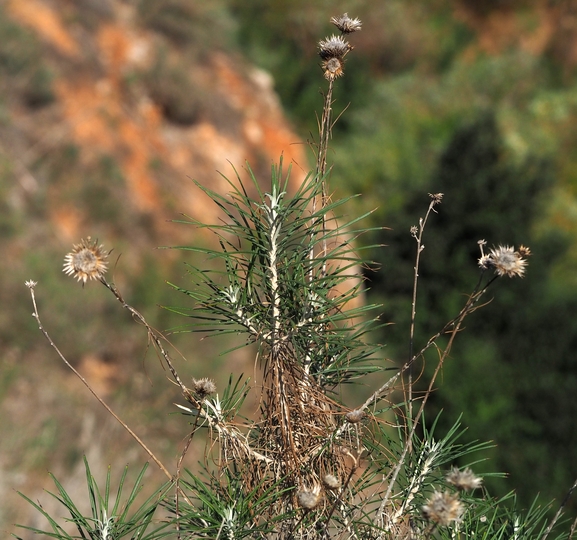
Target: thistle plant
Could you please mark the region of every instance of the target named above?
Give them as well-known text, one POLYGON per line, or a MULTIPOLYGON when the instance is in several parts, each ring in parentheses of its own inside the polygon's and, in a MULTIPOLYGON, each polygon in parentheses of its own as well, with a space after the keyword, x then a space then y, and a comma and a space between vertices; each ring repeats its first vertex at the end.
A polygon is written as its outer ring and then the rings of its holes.
MULTIPOLYGON (((474 469, 472 454, 488 448, 489 443, 467 442, 459 419, 447 433, 438 433, 436 420, 426 418, 426 406, 438 376, 465 319, 481 306, 485 293, 501 277, 523 277, 530 249, 499 246, 485 254, 481 240, 480 274, 461 310, 425 343, 416 344, 413 331, 426 224, 440 209, 442 194, 432 194, 425 217, 406 234, 417 242, 413 292, 409 356, 398 362, 385 361, 382 346, 370 343, 371 332, 380 326, 377 306, 365 304, 359 269, 372 263, 362 257, 358 238, 371 229, 361 225, 367 215, 345 220, 340 213, 348 201, 329 198, 327 155, 333 122, 333 86, 345 73, 345 58, 352 49, 347 36, 361 29, 361 22, 346 15, 330 19, 341 33, 319 41, 320 66, 328 85, 320 118, 315 168, 291 195, 290 170, 280 161, 266 184, 246 165, 247 181, 236 171, 227 196, 197 184, 222 211, 222 221, 209 225, 187 217, 178 222, 211 231, 219 249, 186 245, 179 248, 212 259, 212 270, 189 265, 192 285, 170 284, 191 301, 188 306, 167 308, 190 319, 190 330, 217 337, 232 333, 256 351, 257 374, 253 381, 234 374, 221 392, 210 378, 182 381, 164 336, 150 326, 105 277, 107 252, 98 242, 82 241, 66 256, 64 271, 84 284, 93 279, 101 282, 144 327, 179 389, 182 402, 178 405, 188 437, 173 473, 123 424, 168 478, 173 497, 162 496, 150 502, 145 524, 159 504, 164 510, 150 536, 131 536, 119 527, 118 510, 96 512, 82 523, 81 538, 239 538, 310 539, 545 538, 557 521, 545 523, 546 508, 533 507, 523 514, 516 511, 512 494, 500 500, 491 499, 474 469), (437 364, 424 392, 414 390, 413 367, 431 348, 437 352, 437 364), (183 459, 194 437, 204 431, 208 451, 200 471, 193 472, 183 467, 183 459), (362 381, 369 373, 381 378, 378 386, 354 403, 344 402, 342 387, 362 381), (250 394, 259 407, 254 412, 243 405, 250 394)), ((67 362, 42 325, 36 304, 34 282, 28 282, 39 327, 63 360, 67 362)), ((68 538, 38 504, 32 503, 51 523, 56 538, 68 538)), ((64 504, 70 509, 74 504, 60 492, 64 504)))

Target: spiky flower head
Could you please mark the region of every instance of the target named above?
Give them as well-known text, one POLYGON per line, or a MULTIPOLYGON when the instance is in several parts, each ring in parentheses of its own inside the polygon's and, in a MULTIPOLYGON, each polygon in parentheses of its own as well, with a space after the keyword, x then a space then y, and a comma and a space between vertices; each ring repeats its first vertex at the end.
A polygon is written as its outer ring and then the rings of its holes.
POLYGON ((443 193, 428 193, 429 197, 431 198, 434 205, 439 204, 440 204, 444 195, 443 193))
POLYGON ((526 246, 522 245, 521 245, 518 250, 519 255, 522 257, 528 257, 532 255, 530 248, 526 246))
POLYGON ((471 491, 482 486, 482 479, 474 474, 470 468, 467 468, 463 470, 454 467, 446 474, 446 481, 461 491, 471 491))
POLYGON ((457 493, 452 494, 446 491, 442 493, 435 490, 427 502, 422 508, 423 514, 426 519, 439 525, 444 526, 450 525, 451 523, 460 521, 464 511, 463 505, 457 493))
POLYGON ((107 270, 107 259, 109 252, 105 251, 102 245, 98 245, 98 241, 91 242, 91 236, 86 239, 82 239, 80 243, 73 245, 72 251, 65 256, 63 272, 76 278, 79 282, 82 281, 84 286, 88 279, 93 279, 97 280, 102 279, 107 270))
POLYGON ((344 60, 341 58, 334 57, 329 59, 322 62, 321 66, 324 73, 324 77, 328 80, 333 80, 344 75, 344 60))
POLYGON ((485 256, 480 243, 482 255, 478 262, 479 266, 483 269, 494 268, 496 273, 500 276, 516 277, 515 276, 523 277, 527 261, 523 256, 530 255, 530 249, 522 245, 519 251, 515 251, 513 247, 509 246, 501 246, 491 249, 489 253, 485 256))
POLYGON ((346 12, 342 16, 336 17, 332 17, 329 21, 333 24, 344 34, 352 33, 361 30, 362 22, 357 18, 351 19, 346 12))
POLYGON ((352 46, 341 36, 332 35, 332 36, 320 41, 318 45, 319 49, 319 55, 323 61, 321 67, 324 72, 324 76, 327 80, 332 81, 344 74, 344 58, 349 51, 352 50, 352 46))
POLYGON ((333 58, 324 61, 321 65, 325 79, 329 81, 337 79, 345 74, 344 69, 345 61, 341 58, 333 58))
POLYGON ((331 35, 333 36, 320 41, 318 45, 319 49, 319 54, 322 60, 327 61, 333 58, 341 59, 342 60, 347 53, 352 49, 351 45, 341 36, 331 35))
POLYGON ((207 378, 197 379, 199 380, 193 378, 192 381, 193 390, 199 399, 204 399, 208 396, 216 392, 216 387, 215 383, 211 380, 207 378))

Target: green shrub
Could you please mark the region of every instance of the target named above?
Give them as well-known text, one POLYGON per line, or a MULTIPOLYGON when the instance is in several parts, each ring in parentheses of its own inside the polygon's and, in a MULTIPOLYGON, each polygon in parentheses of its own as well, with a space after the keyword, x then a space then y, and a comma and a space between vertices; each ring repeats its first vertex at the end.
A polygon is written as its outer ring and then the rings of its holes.
POLYGON ((50 104, 54 99, 52 84, 53 75, 50 69, 43 62, 43 58, 41 54, 41 47, 35 35, 13 22, 6 16, 2 7, 0 7, 0 65, 0 87, 9 84, 26 105, 33 108, 41 107, 50 104))
POLYGON ((161 33, 177 45, 203 52, 226 45, 234 38, 234 23, 228 14, 227 3, 221 0, 214 0, 210 2, 191 0, 139 0, 138 9, 142 20, 145 25, 161 33))

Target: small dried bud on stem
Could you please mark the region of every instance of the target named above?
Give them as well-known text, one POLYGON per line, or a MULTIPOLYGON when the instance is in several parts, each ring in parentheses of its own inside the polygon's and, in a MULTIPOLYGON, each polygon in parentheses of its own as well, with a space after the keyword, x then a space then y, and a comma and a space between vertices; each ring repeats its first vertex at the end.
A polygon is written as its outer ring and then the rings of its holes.
POLYGON ((453 467, 446 476, 446 481, 461 491, 471 491, 482 486, 482 479, 474 474, 470 468, 467 468, 462 471, 455 467, 453 467))
POLYGON ((192 389, 196 396, 201 400, 216 392, 216 387, 215 383, 211 380, 207 378, 198 379, 192 379, 192 389))
POLYGON ((323 482, 327 488, 331 489, 332 490, 340 488, 341 484, 337 477, 331 474, 326 474, 323 478, 323 482))
POLYGON ((303 508, 307 510, 311 510, 315 508, 320 503, 321 499, 320 486, 316 486, 312 489, 304 489, 300 490, 297 494, 297 498, 299 505, 303 508))
POLYGON ((365 413, 364 411, 359 409, 356 409, 349 412, 345 415, 345 417, 349 423, 357 423, 361 421, 365 417, 365 413))

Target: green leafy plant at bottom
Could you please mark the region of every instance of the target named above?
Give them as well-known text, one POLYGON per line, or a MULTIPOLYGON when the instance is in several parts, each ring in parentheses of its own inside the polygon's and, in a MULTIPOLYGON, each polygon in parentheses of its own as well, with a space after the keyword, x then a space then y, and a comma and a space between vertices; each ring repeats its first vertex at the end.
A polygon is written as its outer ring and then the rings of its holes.
MULTIPOLYGON (((157 525, 153 523, 153 517, 159 505, 164 499, 172 484, 168 482, 154 493, 132 512, 131 510, 142 487, 142 480, 149 464, 143 466, 127 498, 122 502, 123 491, 128 471, 128 466, 123 470, 113 505, 111 498, 111 470, 108 468, 104 493, 102 494, 92 474, 86 457, 84 457, 88 494, 91 510, 91 516, 84 515, 59 481, 52 474, 51 476, 59 493, 47 492, 65 507, 70 515, 65 521, 73 523, 78 531, 78 535, 71 535, 37 503, 23 494, 18 493, 47 519, 53 532, 21 525, 19 527, 47 537, 68 540, 76 539, 109 540, 127 538, 134 540, 152 540, 164 537, 172 532, 168 530, 169 521, 157 525), (154 527, 152 531, 148 532, 149 527, 154 527)), ((14 538, 24 539, 14 534, 14 538)))

